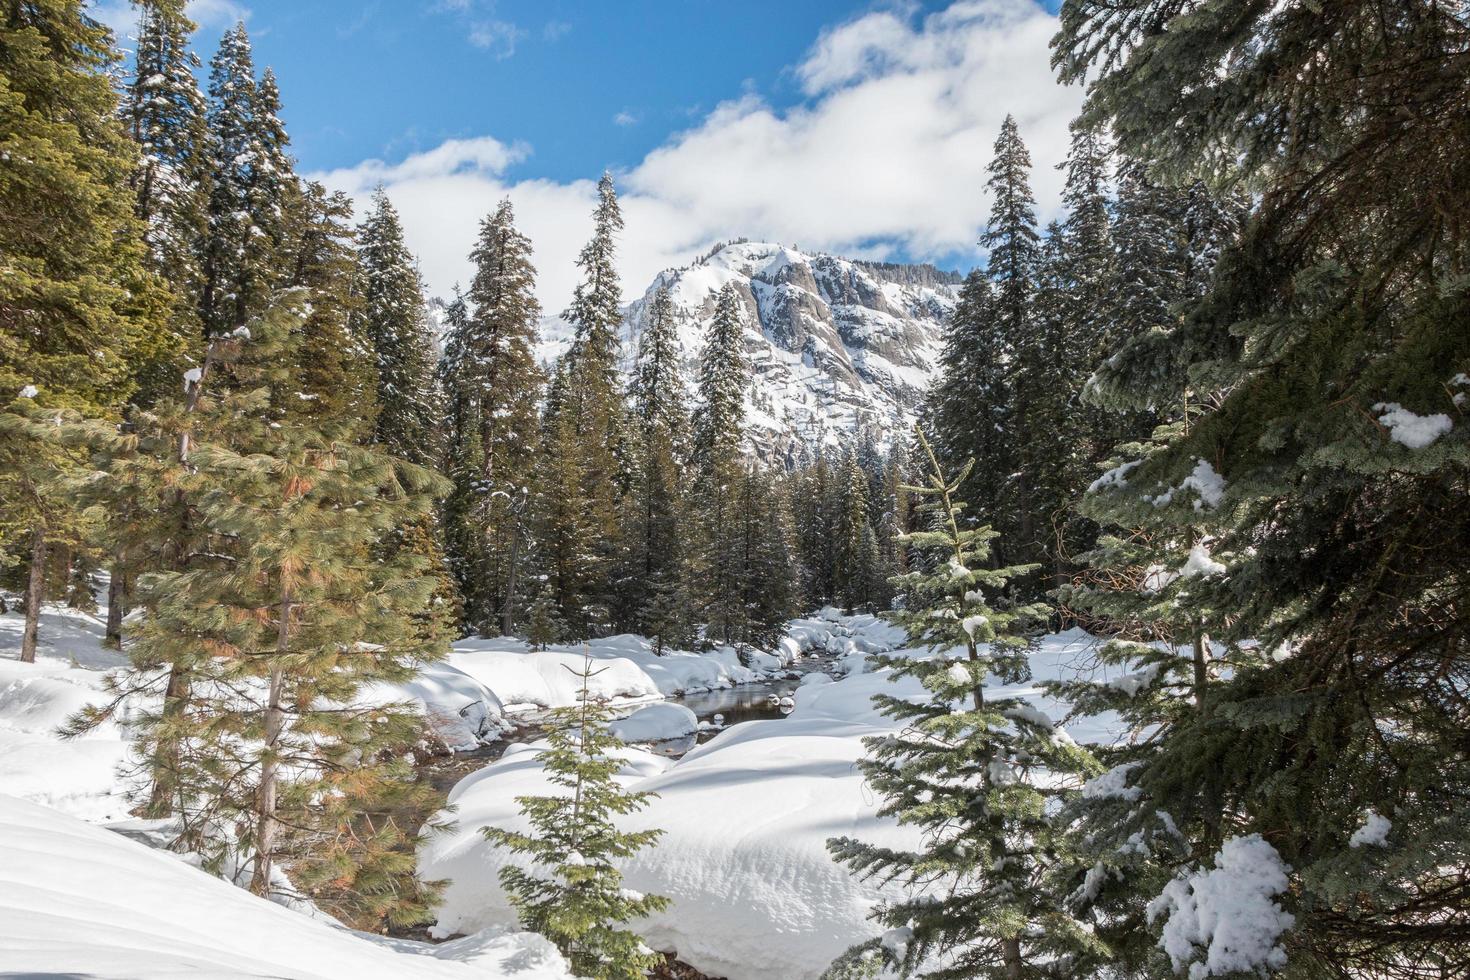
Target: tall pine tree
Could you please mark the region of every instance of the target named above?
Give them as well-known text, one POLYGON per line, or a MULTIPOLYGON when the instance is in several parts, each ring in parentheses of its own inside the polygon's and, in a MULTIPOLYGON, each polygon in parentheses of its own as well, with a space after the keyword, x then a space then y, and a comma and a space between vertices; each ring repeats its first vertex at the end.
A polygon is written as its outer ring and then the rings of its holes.
POLYGON ((514 628, 529 551, 528 533, 529 505, 537 443, 537 406, 542 388, 542 372, 534 357, 540 308, 534 294, 535 276, 529 240, 515 227, 513 207, 507 199, 482 222, 478 242, 470 257, 477 269, 468 295, 470 309, 452 321, 441 372, 448 395, 458 406, 454 418, 468 430, 449 433, 455 451, 450 463, 464 526, 457 534, 475 538, 470 553, 456 556, 470 623, 483 632, 511 633, 514 628))
POLYGON ((686 388, 681 369, 681 352, 668 287, 660 287, 653 297, 639 341, 637 361, 630 389, 632 405, 632 486, 625 502, 626 548, 625 567, 618 587, 625 607, 623 618, 631 629, 654 638, 656 651, 661 652, 666 642, 683 643, 689 640, 689 597, 686 578, 687 531, 689 527, 684 484, 689 446, 689 419, 686 388))
MULTIPOLYGON (((1187 406, 1165 446, 1098 490, 1159 508, 1177 540, 1208 519, 1224 573, 1195 579, 1180 600, 1182 618, 1229 608, 1212 640, 1228 649, 1236 669, 1209 686, 1204 711, 1180 719, 1158 755, 1128 775, 1143 800, 1172 815, 1193 806, 1198 774, 1209 774, 1227 833, 1272 850, 1289 872, 1282 906, 1296 918, 1272 946, 1301 975, 1464 972, 1470 925, 1463 900, 1470 810, 1449 788, 1467 783, 1460 682, 1466 642, 1464 561, 1470 448, 1456 402, 1470 359, 1467 331, 1465 159, 1470 137, 1464 114, 1466 26, 1462 14, 1410 4, 1244 10, 1193 3, 1163 9, 1143 1, 1102 7, 1068 0, 1062 7, 1056 59, 1067 81, 1092 76, 1087 117, 1115 131, 1121 152, 1169 188, 1249 189, 1257 202, 1238 242, 1224 248, 1206 293, 1158 329, 1132 338, 1099 369, 1097 397, 1117 407, 1187 406), (1371 844, 1356 835, 1375 816, 1388 821, 1371 844)), ((1155 897, 1154 925, 1178 924, 1180 887, 1155 897)), ((1202 944, 1169 948, 1172 969, 1204 969, 1202 944)), ((1213 862, 1205 839, 1190 836, 1205 869, 1213 862)))

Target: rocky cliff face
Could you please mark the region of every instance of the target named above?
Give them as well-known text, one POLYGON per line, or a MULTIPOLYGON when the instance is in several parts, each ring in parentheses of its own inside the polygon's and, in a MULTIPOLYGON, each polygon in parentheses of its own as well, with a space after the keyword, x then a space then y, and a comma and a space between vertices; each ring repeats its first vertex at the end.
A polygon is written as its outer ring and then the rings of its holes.
POLYGON ((715 306, 715 295, 726 283, 733 283, 746 305, 746 351, 754 374, 747 400, 750 439, 759 456, 777 465, 795 460, 806 445, 853 445, 866 429, 883 442, 910 426, 937 362, 944 323, 954 307, 960 277, 925 266, 854 261, 766 243, 738 242, 723 245, 686 268, 664 271, 628 309, 625 340, 630 358, 655 291, 664 284, 669 287, 691 376, 715 306))

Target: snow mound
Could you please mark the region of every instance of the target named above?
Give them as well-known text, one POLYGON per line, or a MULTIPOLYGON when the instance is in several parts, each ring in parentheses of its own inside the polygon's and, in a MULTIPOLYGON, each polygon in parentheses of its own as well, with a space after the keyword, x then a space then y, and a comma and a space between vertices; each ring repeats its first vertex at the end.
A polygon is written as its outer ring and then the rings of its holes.
MULTIPOLYGON (((531 651, 525 642, 512 638, 468 638, 455 644, 447 663, 491 692, 509 713, 574 705, 579 695, 583 657, 590 655, 598 672, 591 680, 592 695, 618 704, 655 700, 685 693, 724 688, 761 679, 770 672, 743 666, 735 649, 721 648, 703 654, 667 649, 657 656, 649 639, 634 635, 617 635, 574 646, 553 646, 544 651, 531 651)), ((771 671, 782 665, 779 657, 772 657, 771 671)))
POLYGON ((640 708, 627 717, 610 723, 609 730, 618 738, 627 743, 662 741, 681 738, 695 733, 699 727, 698 719, 693 711, 683 705, 672 703, 657 703, 640 708))
POLYGON ((170 855, 31 803, 0 795, 0 962, 7 976, 84 976, 98 980, 289 977, 293 980, 463 978, 513 977, 517 980, 571 980, 564 963, 539 937, 503 933, 472 937, 449 949, 408 942, 383 943, 270 903, 204 873, 170 855))
MULTIPOLYGON (((103 690, 104 672, 69 666, 54 655, 55 647, 42 647, 37 663, 26 664, 0 656, 0 792, 55 808, 74 817, 96 821, 121 819, 127 816, 126 786, 119 781, 118 771, 124 767, 130 753, 122 731, 110 722, 75 740, 63 741, 56 730, 84 707, 104 704, 107 696, 103 690)), ((0 632, 9 623, 0 621, 0 632)))
POLYGON ((380 684, 364 688, 358 699, 362 701, 406 701, 417 706, 430 726, 451 751, 469 751, 510 731, 512 727, 506 720, 504 705, 495 693, 468 674, 450 664, 441 662, 424 665, 413 679, 397 684, 380 684))

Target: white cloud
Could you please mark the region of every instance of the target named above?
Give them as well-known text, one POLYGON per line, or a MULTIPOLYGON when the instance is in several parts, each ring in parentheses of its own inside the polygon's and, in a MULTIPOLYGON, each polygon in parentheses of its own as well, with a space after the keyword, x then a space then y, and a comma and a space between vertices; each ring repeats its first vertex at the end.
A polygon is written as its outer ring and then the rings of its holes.
MULTIPOLYGON (((186 14, 202 29, 220 29, 231 26, 240 21, 248 21, 252 13, 250 8, 230 0, 190 0, 186 7, 186 14)), ((111 28, 122 46, 126 47, 136 34, 138 23, 138 10, 130 0, 90 0, 88 5, 91 16, 111 28)))
POLYGON ((614 124, 622 127, 626 127, 634 125, 639 121, 638 116, 629 110, 622 110, 614 115, 613 120, 614 124))
POLYGON ((525 35, 524 31, 512 23, 501 20, 477 20, 469 25, 468 39, 474 46, 487 50, 498 60, 503 60, 513 56, 517 44, 525 35))
MULTIPOLYGON (((808 97, 797 109, 777 110, 752 93, 721 104, 688 130, 675 135, 618 178, 627 225, 621 244, 621 271, 629 299, 660 269, 685 262, 717 240, 739 236, 774 239, 806 248, 879 257, 900 249, 916 256, 972 253, 988 212, 984 170, 1004 115, 1014 114, 1031 151, 1041 221, 1057 214, 1068 123, 1080 105, 1081 92, 1058 86, 1050 74, 1048 45, 1056 20, 1029 0, 963 0, 922 19, 906 8, 875 11, 824 32, 794 71, 808 97)), ((323 176, 326 183, 363 197, 381 180, 401 212, 431 288, 440 295, 469 278, 468 254, 479 218, 508 194, 536 248, 542 301, 551 313, 565 307, 576 279, 575 255, 590 232, 595 174, 571 183, 509 179, 507 169, 527 155, 524 148, 484 139, 456 140, 392 166, 375 160, 323 176)))
POLYGON ((248 21, 252 12, 249 8, 229 0, 190 0, 186 8, 187 16, 202 28, 227 28, 241 21, 248 21))

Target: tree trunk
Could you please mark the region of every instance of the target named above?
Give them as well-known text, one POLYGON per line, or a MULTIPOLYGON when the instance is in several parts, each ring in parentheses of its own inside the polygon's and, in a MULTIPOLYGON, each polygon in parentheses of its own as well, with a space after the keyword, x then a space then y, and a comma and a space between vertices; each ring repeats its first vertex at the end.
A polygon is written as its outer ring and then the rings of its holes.
POLYGON ((517 574, 521 541, 520 519, 516 516, 513 520, 511 545, 509 553, 506 585, 500 612, 500 631, 502 636, 511 636, 514 628, 514 613, 517 585, 517 574))
POLYGON ((24 623, 20 653, 20 662, 35 663, 39 619, 45 584, 45 568, 48 555, 45 528, 42 524, 33 533, 30 568, 25 598, 24 623))
POLYGON ((122 648, 122 622, 125 614, 124 597, 126 590, 125 574, 122 556, 120 552, 114 560, 109 580, 107 602, 107 614, 105 638, 105 645, 117 649, 122 648))
POLYGON ((1194 638, 1193 649, 1193 667, 1194 689, 1197 710, 1203 712, 1206 700, 1205 693, 1208 680, 1209 637, 1202 629, 1194 638))
MULTIPOLYGON (((177 739, 166 733, 167 746, 161 742, 156 751, 157 762, 153 771, 153 782, 145 815, 155 819, 169 816, 180 765, 180 751, 177 739)), ((186 710, 191 691, 191 676, 187 668, 174 661, 171 665, 164 697, 164 718, 176 717, 186 710)), ((217 357, 217 345, 223 341, 216 337, 208 346, 198 378, 187 383, 186 416, 191 416, 197 411, 204 381, 209 375, 217 357)), ((181 533, 164 547, 164 568, 180 572, 187 566, 188 558, 183 549, 185 532, 181 533)), ((192 429, 186 424, 178 438, 176 458, 181 467, 186 467, 192 447, 192 429)), ((186 524, 185 491, 181 487, 175 491, 175 502, 183 513, 182 518, 186 524)))
POLYGON ((1021 980, 1023 973, 1023 964, 1018 936, 1002 939, 1002 953, 1006 976, 1010 980, 1021 980))
POLYGON ((269 894, 278 825, 275 816, 279 763, 275 755, 278 741, 283 730, 285 713, 283 706, 284 674, 280 662, 289 649, 289 622, 292 602, 289 591, 283 589, 280 605, 277 646, 277 662, 271 669, 264 729, 264 750, 256 805, 257 815, 256 850, 250 891, 263 897, 269 894))
MULTIPOLYGON (((155 760, 152 769, 153 782, 144 815, 152 820, 170 817, 180 769, 180 744, 177 738, 166 732, 155 750, 155 760)), ((174 722, 187 706, 190 686, 190 676, 186 668, 175 662, 171 665, 164 697, 163 719, 174 722)))

